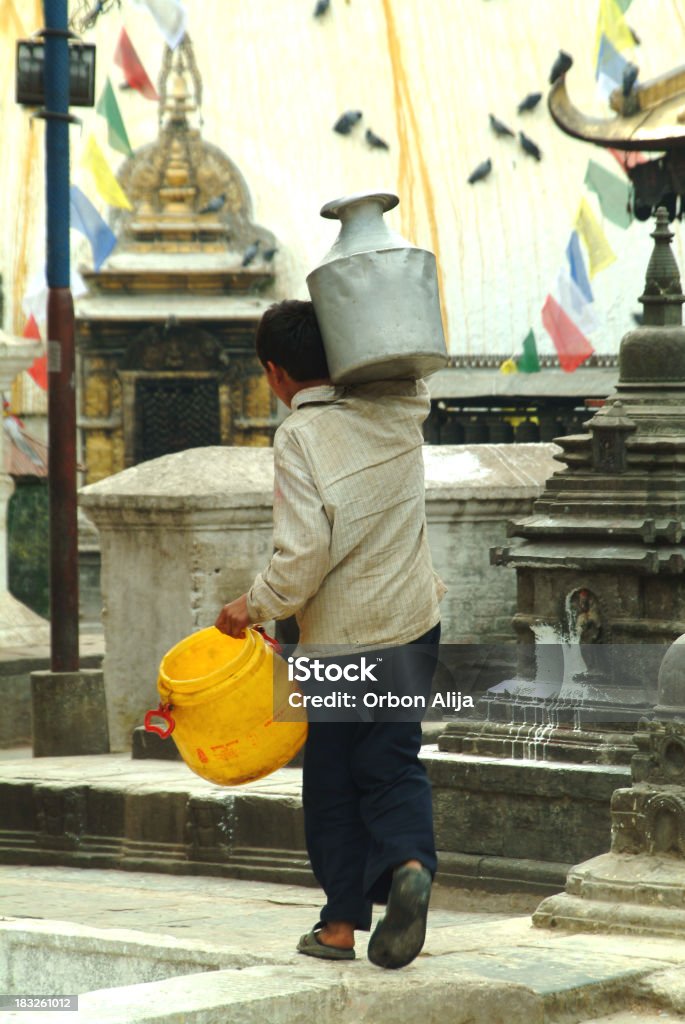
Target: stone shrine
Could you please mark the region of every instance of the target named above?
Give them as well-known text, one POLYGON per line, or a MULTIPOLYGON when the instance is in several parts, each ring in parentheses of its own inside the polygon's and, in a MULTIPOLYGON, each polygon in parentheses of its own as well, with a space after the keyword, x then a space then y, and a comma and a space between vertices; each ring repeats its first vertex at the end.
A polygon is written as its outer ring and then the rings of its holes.
POLYGON ((530 515, 509 525, 515 542, 491 552, 494 563, 515 568, 517 576, 517 611, 512 622, 518 638, 517 676, 489 690, 481 705, 486 721, 450 723, 440 741, 441 750, 505 756, 533 756, 578 762, 627 763, 635 751, 632 735, 640 715, 654 706, 656 696, 652 688, 665 647, 685 631, 685 559, 682 543, 685 521, 685 332, 681 324, 682 293, 679 272, 672 252, 667 210, 659 208, 643 296, 644 325, 624 336, 620 349, 618 386, 587 425, 587 433, 558 438, 564 470, 553 474, 530 515), (540 749, 531 753, 531 744, 540 741, 540 749))
POLYGON ((571 868, 568 874, 565 893, 547 898, 534 914, 533 921, 539 927, 558 927, 587 931, 611 931, 681 937, 685 930, 685 637, 681 636, 666 653, 659 675, 659 720, 642 722, 635 739, 638 750, 632 761, 633 787, 614 791, 611 803, 611 851, 571 868))
POLYGON ((158 85, 160 126, 158 140, 139 149, 123 164, 118 177, 133 209, 113 211, 112 226, 118 236, 117 248, 99 270, 81 270, 89 290, 76 306, 79 389, 79 423, 87 482, 93 482, 137 463, 175 451, 212 444, 269 445, 276 425, 276 408, 254 352, 254 329, 269 302, 259 294, 274 283, 273 256, 276 241, 270 232, 252 223, 251 197, 240 171, 222 151, 201 137, 202 82, 188 35, 174 51, 166 48, 158 85), (244 253, 257 241, 257 254, 244 266, 244 253))

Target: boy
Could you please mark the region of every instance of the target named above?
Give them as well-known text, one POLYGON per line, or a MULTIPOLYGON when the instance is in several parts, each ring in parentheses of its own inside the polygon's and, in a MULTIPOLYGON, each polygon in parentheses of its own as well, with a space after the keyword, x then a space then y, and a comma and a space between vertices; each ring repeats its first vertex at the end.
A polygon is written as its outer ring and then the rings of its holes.
MULTIPOLYGON (((274 552, 268 567, 256 577, 249 591, 223 607, 216 621, 217 629, 238 637, 249 624, 296 615, 303 649, 326 656, 333 644, 353 652, 415 644, 434 656, 417 660, 415 687, 429 692, 439 639, 439 582, 433 570, 426 532, 421 426, 431 406, 424 382, 402 379, 335 388, 330 380, 322 341, 312 303, 290 300, 271 306, 260 321, 255 345, 271 389, 293 412, 279 427, 274 438, 274 552)), ((431 883, 436 867, 430 785, 418 757, 421 741, 420 715, 409 721, 310 721, 303 766, 303 799, 307 848, 314 873, 327 897, 319 922, 297 945, 300 953, 326 959, 354 959, 354 930, 370 930, 372 902, 387 903, 386 913, 369 940, 368 957, 379 966, 398 969, 415 959, 423 945, 431 883)))

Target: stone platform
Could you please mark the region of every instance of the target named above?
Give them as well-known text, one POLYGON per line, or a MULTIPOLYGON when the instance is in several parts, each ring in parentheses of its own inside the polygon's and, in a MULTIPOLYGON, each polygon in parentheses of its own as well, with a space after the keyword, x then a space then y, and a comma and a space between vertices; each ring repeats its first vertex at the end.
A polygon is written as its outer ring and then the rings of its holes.
MULTIPOLYGON (((79 866, 154 871, 169 874, 200 874, 305 885, 314 885, 304 847, 299 768, 287 767, 262 780, 241 787, 224 788, 207 783, 178 761, 134 760, 127 754, 32 759, 29 747, 0 756, 0 863, 79 866)), ((609 849, 609 808, 612 791, 630 784, 630 774, 623 766, 567 765, 440 753, 433 744, 422 747, 422 756, 432 782, 436 839, 440 859, 439 878, 445 885, 509 892, 525 891, 547 896, 562 891, 570 866, 609 849)))
POLYGON ((317 920, 320 894, 309 888, 212 878, 168 877, 136 872, 0 865, 0 992, 14 995, 79 996, 78 1012, 3 1011, 3 1023, 38 1024, 42 1021, 89 1024, 296 1024, 312 1021, 325 1024, 568 1024, 572 1022, 666 1024, 685 1012, 685 941, 542 932, 532 927, 527 907, 482 894, 451 894, 434 887, 426 944, 419 958, 404 970, 383 972, 366 961, 366 937, 359 932, 356 962, 339 964, 306 958, 293 951, 298 937, 317 920))

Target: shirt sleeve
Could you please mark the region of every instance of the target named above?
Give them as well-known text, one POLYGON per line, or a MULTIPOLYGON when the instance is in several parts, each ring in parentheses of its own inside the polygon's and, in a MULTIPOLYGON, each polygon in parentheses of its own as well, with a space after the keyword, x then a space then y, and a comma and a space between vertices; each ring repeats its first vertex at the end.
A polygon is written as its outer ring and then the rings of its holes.
POLYGON ((330 562, 331 526, 301 447, 291 434, 283 442, 276 434, 274 441, 273 555, 267 568, 256 577, 248 593, 247 604, 251 620, 256 622, 285 618, 295 613, 316 593, 329 570, 330 562))

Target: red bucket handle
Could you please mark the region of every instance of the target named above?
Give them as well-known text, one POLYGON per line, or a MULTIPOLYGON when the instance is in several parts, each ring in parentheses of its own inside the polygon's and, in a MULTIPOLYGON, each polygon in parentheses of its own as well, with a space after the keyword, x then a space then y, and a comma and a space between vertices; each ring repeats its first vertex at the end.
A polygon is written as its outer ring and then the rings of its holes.
POLYGON ((168 738, 173 732, 176 724, 170 712, 173 708, 172 704, 160 702, 158 709, 149 710, 145 715, 144 722, 144 727, 146 731, 154 733, 164 739, 168 738), (160 718, 167 723, 165 727, 154 723, 153 718, 160 718))
POLYGON ((269 635, 261 625, 257 624, 251 627, 260 634, 266 643, 270 645, 277 654, 280 654, 282 650, 282 645, 274 638, 269 635))

